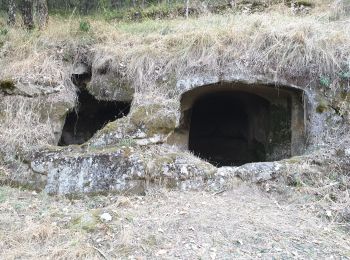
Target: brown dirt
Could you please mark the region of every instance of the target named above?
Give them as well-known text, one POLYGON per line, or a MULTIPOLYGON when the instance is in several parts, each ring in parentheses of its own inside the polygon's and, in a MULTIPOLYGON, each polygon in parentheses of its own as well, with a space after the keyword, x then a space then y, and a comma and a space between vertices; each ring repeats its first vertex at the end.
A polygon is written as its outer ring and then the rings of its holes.
POLYGON ((277 195, 268 194, 245 184, 240 184, 231 190, 218 194, 203 192, 155 191, 145 196, 126 197, 113 195, 88 197, 77 199, 71 199, 60 197, 50 197, 42 193, 38 194, 8 187, 0 187, 0 259, 65 259, 69 258, 96 259, 227 259, 272 258, 283 259, 294 258, 301 259, 350 258, 350 241, 347 233, 335 224, 317 217, 307 210, 304 204, 290 200, 283 200, 277 195), (82 224, 81 219, 88 213, 96 221, 87 226, 82 224), (109 213, 113 220, 106 222, 99 218, 104 213, 109 213))

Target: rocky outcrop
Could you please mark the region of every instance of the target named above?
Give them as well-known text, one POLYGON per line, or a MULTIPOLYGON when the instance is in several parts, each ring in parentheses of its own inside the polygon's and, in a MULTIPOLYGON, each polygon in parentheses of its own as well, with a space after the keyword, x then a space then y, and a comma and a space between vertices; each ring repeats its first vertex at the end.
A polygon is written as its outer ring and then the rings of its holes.
POLYGON ((145 145, 165 143, 167 138, 175 128, 178 123, 179 117, 179 112, 177 108, 177 102, 172 99, 156 98, 152 99, 145 97, 134 98, 132 107, 129 116, 109 123, 102 129, 96 133, 94 137, 87 143, 88 146, 95 147, 101 147, 115 145, 125 142, 126 143, 131 142, 140 145, 145 145))
MULTIPOLYGON (((0 82, 2 95, 21 95, 27 98, 40 98, 41 107, 37 113, 49 123, 55 137, 49 148, 34 148, 23 156, 14 160, 22 161, 9 179, 19 183, 25 183, 53 194, 103 193, 108 192, 135 193, 141 194, 147 191, 148 187, 155 184, 175 189, 200 189, 221 190, 230 185, 230 180, 237 178, 250 182, 261 183, 271 180, 283 180, 293 186, 301 176, 322 175, 336 165, 340 171, 345 172, 350 168, 350 153, 345 146, 339 147, 349 136, 349 90, 344 88, 333 92, 325 88, 318 88, 317 84, 307 84, 300 79, 291 82, 281 79, 277 82, 274 78, 251 74, 245 74, 227 69, 219 75, 212 74, 172 79, 173 85, 164 90, 159 85, 148 91, 135 91, 135 87, 126 76, 126 65, 111 54, 101 54, 97 52, 90 54, 94 57, 84 63, 81 59, 72 70, 75 80, 82 81, 74 87, 69 80, 64 88, 60 85, 49 87, 31 84, 29 88, 13 82, 0 82), (297 141, 294 146, 301 156, 273 162, 264 162, 250 163, 237 167, 217 167, 188 152, 189 128, 189 117, 194 99, 184 105, 184 96, 191 91, 208 87, 221 88, 234 85, 244 84, 238 90, 253 93, 252 89, 257 86, 264 85, 272 89, 277 85, 302 94, 302 100, 292 116, 298 117, 298 108, 305 108, 305 113, 292 123, 297 141), (57 147, 67 112, 77 107, 76 94, 80 88, 86 88, 97 100, 124 101, 132 102, 129 115, 108 123, 84 144, 64 147, 57 147)), ((260 121, 256 122, 255 128, 261 126, 260 121)), ((293 101, 285 107, 295 106, 293 101)), ((261 95, 268 101, 272 98, 261 95)))
POLYGON ((171 147, 153 147, 152 151, 138 147, 121 145, 100 149, 90 148, 88 149, 77 146, 54 150, 47 150, 36 153, 32 158, 30 164, 31 170, 38 174, 47 176, 46 192, 53 194, 103 193, 108 192, 133 193, 141 194, 145 192, 148 186, 155 183, 165 187, 185 189, 194 189, 205 188, 213 178, 217 169, 208 163, 202 161, 187 153, 176 151, 171 147))
POLYGON ((87 88, 90 93, 100 100, 108 100, 125 101, 129 101, 133 99, 133 95, 135 91, 133 87, 130 82, 126 79, 125 74, 125 65, 121 62, 115 59, 113 55, 107 54, 101 55, 100 53, 96 53, 91 66, 91 81, 87 84, 87 88))
POLYGON ((27 181, 33 184, 43 183, 43 179, 46 179, 45 191, 50 194, 58 194, 103 193, 110 192, 140 194, 144 194, 148 188, 154 186, 185 190, 203 190, 220 191, 229 188, 234 179, 238 178, 244 181, 262 184, 270 180, 271 187, 276 182, 282 182, 295 187, 301 180, 311 182, 316 179, 322 178, 334 170, 334 165, 341 163, 342 169, 338 168, 337 171, 347 171, 350 167, 350 156, 346 150, 322 150, 306 156, 301 156, 275 162, 250 163, 239 167, 222 167, 218 168, 186 152, 182 152, 171 146, 163 145, 156 145, 143 147, 122 143, 111 147, 98 148, 75 146, 60 149, 40 151, 31 157, 30 167, 32 179, 27 181), (40 181, 33 179, 35 175, 40 176, 40 181))

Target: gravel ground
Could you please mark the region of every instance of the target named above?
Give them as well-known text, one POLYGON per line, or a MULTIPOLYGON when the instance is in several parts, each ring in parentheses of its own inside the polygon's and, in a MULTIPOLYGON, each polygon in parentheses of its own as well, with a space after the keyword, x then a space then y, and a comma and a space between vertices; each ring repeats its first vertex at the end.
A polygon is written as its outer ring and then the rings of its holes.
POLYGON ((240 184, 231 190, 216 194, 205 192, 153 191, 145 196, 136 196, 128 197, 115 195, 87 197, 76 199, 70 199, 62 197, 50 197, 44 194, 21 190, 4 186, 0 187, 0 259, 65 259, 69 258, 94 259, 253 259, 261 258, 273 259, 350 259, 350 243, 349 234, 330 221, 322 220, 311 213, 303 204, 263 192, 256 187, 240 184))

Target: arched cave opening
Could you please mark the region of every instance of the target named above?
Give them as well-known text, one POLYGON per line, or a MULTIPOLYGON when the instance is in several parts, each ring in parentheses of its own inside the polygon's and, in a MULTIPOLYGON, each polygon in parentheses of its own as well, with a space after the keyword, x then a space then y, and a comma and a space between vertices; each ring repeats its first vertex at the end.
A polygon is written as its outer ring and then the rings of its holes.
POLYGON ((302 153, 305 147, 304 96, 302 90, 285 87, 278 87, 267 85, 253 85, 234 83, 221 83, 196 88, 183 94, 181 100, 181 109, 182 115, 180 125, 168 143, 175 143, 189 150, 199 157, 217 166, 237 166, 252 162, 259 162, 280 160, 302 153))
POLYGON ((78 94, 78 104, 76 108, 67 114, 61 137, 58 144, 60 146, 64 146, 74 144, 81 144, 89 140, 99 129, 103 128, 105 124, 127 115, 130 109, 130 102, 102 101, 95 99, 86 89, 82 88, 78 94))

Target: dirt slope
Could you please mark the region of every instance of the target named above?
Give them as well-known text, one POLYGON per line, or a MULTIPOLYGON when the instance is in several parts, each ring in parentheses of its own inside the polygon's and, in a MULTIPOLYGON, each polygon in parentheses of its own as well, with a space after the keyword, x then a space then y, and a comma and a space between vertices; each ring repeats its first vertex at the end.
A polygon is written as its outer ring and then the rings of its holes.
POLYGON ((316 259, 350 257, 350 241, 347 234, 333 223, 323 221, 306 210, 305 204, 289 201, 282 202, 279 198, 262 192, 255 187, 251 187, 241 184, 232 190, 217 194, 201 192, 154 192, 145 196, 135 197, 111 196, 106 197, 100 196, 70 200, 66 198, 50 197, 40 194, 0 186, 0 259, 62 259, 67 258, 102 259, 195 259, 272 258, 311 258, 316 259))

